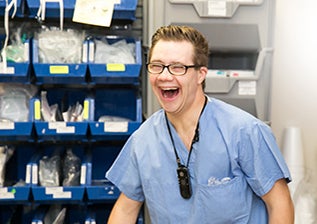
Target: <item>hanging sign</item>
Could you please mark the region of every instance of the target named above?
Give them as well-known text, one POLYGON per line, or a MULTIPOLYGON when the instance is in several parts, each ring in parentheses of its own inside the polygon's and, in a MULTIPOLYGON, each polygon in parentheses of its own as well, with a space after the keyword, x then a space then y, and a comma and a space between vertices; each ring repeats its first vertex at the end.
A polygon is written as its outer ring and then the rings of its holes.
POLYGON ((75 6, 73 18, 73 22, 85 23, 86 24, 101 26, 110 27, 114 8, 114 4, 118 2, 115 0, 77 0, 75 6))

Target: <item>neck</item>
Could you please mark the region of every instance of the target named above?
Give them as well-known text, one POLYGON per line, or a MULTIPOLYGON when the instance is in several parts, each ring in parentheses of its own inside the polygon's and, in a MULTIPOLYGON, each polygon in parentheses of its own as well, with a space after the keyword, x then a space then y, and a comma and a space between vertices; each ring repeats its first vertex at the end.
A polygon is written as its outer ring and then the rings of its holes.
POLYGON ((201 97, 195 101, 187 111, 180 114, 175 115, 167 113, 167 116, 170 121, 173 125, 188 150, 190 149, 192 141, 195 135, 196 128, 199 121, 200 115, 203 109, 206 100, 204 94, 203 97, 201 97))
POLYGON ((189 127, 193 125, 196 126, 197 123, 205 103, 205 95, 201 95, 203 96, 196 98, 196 99, 188 109, 179 113, 176 114, 170 113, 167 112, 167 116, 170 121, 177 130, 178 126, 180 129, 189 127))

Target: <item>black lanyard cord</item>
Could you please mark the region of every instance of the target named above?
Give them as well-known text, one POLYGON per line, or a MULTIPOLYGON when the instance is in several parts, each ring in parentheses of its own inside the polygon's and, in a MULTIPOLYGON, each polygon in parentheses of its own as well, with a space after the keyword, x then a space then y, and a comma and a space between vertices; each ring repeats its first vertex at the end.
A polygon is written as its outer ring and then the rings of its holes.
POLYGON ((170 127, 167 117, 166 112, 165 114, 165 118, 167 127, 169 134, 172 144, 176 158, 176 161, 178 165, 178 167, 181 167, 182 165, 180 161, 180 159, 176 150, 175 143, 174 144, 174 139, 173 139, 170 127))
MULTIPOLYGON (((191 143, 191 147, 190 148, 188 157, 186 167, 188 167, 192 150, 193 146, 194 143, 199 141, 199 120, 202 114, 207 103, 207 97, 205 97, 205 100, 204 105, 202 109, 196 126, 195 133, 195 134, 191 143)), ((167 117, 166 112, 165 114, 165 118, 167 127, 169 134, 173 147, 176 158, 176 161, 178 165, 178 167, 184 167, 184 166, 181 162, 176 149, 173 137, 172 136, 171 130, 167 117)))
POLYGON ((175 146, 174 140, 172 136, 171 130, 168 119, 166 113, 165 114, 165 118, 167 127, 173 147, 176 158, 176 161, 178 166, 177 170, 177 174, 179 186, 180 193, 181 195, 184 199, 188 199, 190 198, 192 194, 192 190, 190 180, 190 176, 188 167, 193 146, 194 143, 199 141, 199 122, 202 112, 203 112, 207 102, 207 97, 205 97, 205 102, 199 117, 197 123, 195 131, 195 134, 192 141, 188 157, 186 166, 182 165, 175 146))

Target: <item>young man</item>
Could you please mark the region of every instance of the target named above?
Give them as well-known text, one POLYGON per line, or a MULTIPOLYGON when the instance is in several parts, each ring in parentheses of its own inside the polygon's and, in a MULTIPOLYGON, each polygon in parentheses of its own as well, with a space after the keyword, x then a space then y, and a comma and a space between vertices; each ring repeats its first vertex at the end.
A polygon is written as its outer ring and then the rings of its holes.
POLYGON ((135 223, 140 209, 145 200, 152 224, 205 223, 222 224, 226 223, 275 224, 279 223, 288 224, 293 223, 294 216, 293 206, 287 184, 290 180, 290 175, 270 128, 262 122, 244 111, 213 98, 207 97, 203 92, 204 81, 208 70, 207 65, 209 53, 208 43, 202 34, 190 27, 170 25, 172 26, 162 27, 153 35, 147 67, 152 88, 162 108, 145 121, 142 125, 128 140, 117 159, 105 176, 116 185, 122 192, 113 209, 109 218, 108 224, 135 223))

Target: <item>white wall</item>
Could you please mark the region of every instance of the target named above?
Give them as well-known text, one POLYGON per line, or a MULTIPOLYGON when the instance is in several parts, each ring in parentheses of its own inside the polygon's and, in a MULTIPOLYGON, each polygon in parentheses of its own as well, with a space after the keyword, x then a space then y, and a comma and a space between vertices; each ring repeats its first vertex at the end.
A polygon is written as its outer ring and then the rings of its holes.
MULTIPOLYGON (((280 145, 282 144, 284 128, 290 126, 297 126, 301 128, 306 162, 308 169, 317 170, 316 158, 317 146, 317 0, 276 0, 276 9, 274 39, 274 53, 272 77, 272 108, 271 112, 272 128, 277 138, 280 145)), ((315 173, 315 180, 317 176, 315 173)))

